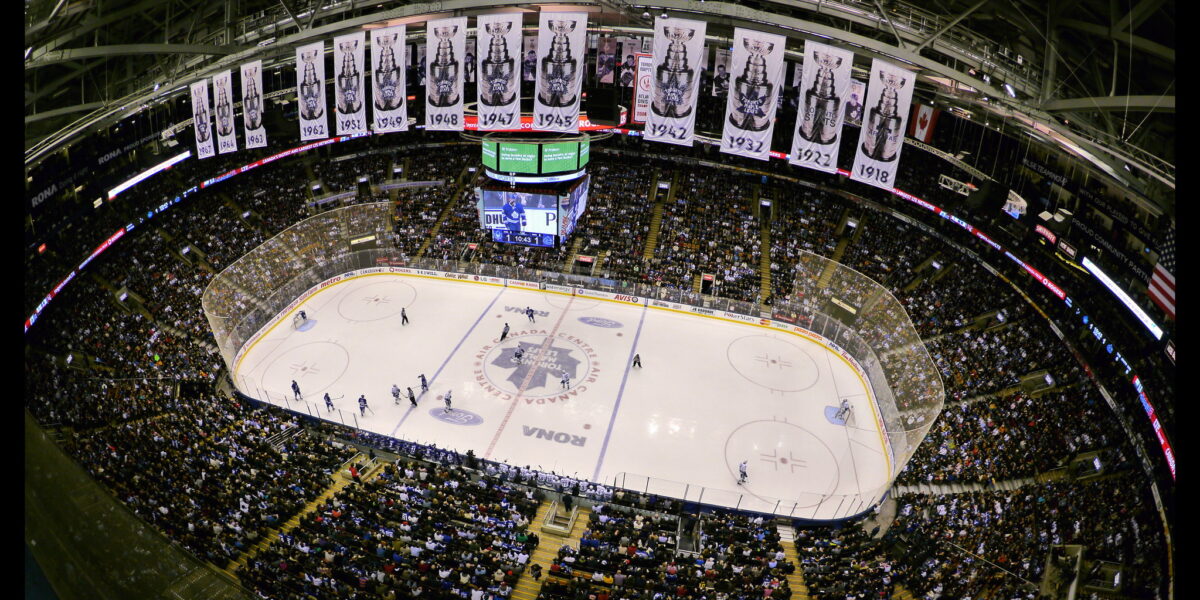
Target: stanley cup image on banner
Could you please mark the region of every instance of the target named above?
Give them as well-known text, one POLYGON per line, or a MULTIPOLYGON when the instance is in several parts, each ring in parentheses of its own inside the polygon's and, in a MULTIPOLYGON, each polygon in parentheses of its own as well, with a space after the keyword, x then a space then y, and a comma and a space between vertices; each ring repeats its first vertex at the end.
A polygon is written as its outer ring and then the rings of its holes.
POLYGON ((372 58, 373 122, 373 130, 378 133, 406 131, 408 126, 406 99, 406 66, 408 62, 405 52, 407 47, 405 43, 406 29, 404 25, 372 30, 370 34, 372 58))
POLYGON ((914 73, 882 60, 873 59, 864 112, 851 178, 884 189, 892 189, 897 185, 898 161, 904 140, 905 126, 910 107, 916 77, 914 73))
POLYGON ((237 152, 237 143, 235 129, 232 92, 232 71, 226 71, 213 76, 214 96, 214 112, 216 117, 217 143, 217 151, 222 154, 237 152))
POLYGON ((365 31, 336 37, 334 43, 336 130, 338 135, 347 135, 367 132, 365 104, 363 98, 363 78, 365 31))
POLYGON ((782 36, 735 28, 731 70, 737 74, 729 88, 721 151, 727 153, 763 160, 769 159, 770 144, 780 87, 783 83, 783 58, 786 39, 782 36))
POLYGON ((299 117, 300 137, 302 141, 324 139, 329 137, 325 92, 325 66, 323 41, 296 48, 297 89, 299 105, 298 113, 299 117))
POLYGON ((207 80, 202 80, 191 84, 190 88, 193 117, 193 125, 197 149, 197 156, 202 159, 210 157, 215 155, 211 129, 211 113, 209 107, 207 80))
POLYGON ((703 57, 703 46, 707 22, 667 18, 659 18, 656 22, 653 49, 655 67, 652 98, 644 137, 649 140, 690 146, 693 142, 694 133, 695 111, 700 74, 699 60, 703 57))
POLYGON ((538 130, 572 132, 578 132, 580 97, 583 69, 582 62, 586 52, 587 13, 556 13, 542 12, 539 16, 536 86, 533 129, 538 130))
POLYGON ((427 70, 426 85, 426 130, 464 130, 463 99, 464 73, 463 62, 468 17, 458 17, 427 22, 426 45, 427 70))
POLYGON ((520 14, 507 13, 496 15, 480 15, 477 20, 477 28, 479 39, 479 51, 477 95, 478 130, 514 129, 520 127, 520 107, 521 29, 522 19, 520 14))
POLYGON ((799 108, 789 163, 829 173, 836 173, 841 129, 844 117, 843 104, 852 83, 853 53, 811 41, 806 41, 805 48, 804 68, 801 74, 799 108))
POLYGON ((267 143, 266 134, 263 124, 263 98, 261 92, 261 61, 255 61, 241 66, 241 81, 243 117, 246 147, 251 148, 265 147, 267 143))

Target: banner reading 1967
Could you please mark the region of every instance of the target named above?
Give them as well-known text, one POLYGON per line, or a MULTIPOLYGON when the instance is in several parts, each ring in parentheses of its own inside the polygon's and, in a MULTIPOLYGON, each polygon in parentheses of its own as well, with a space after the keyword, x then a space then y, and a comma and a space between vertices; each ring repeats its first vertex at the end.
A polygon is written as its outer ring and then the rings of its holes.
POLYGON ((783 83, 784 54, 786 39, 782 36, 739 28, 735 28, 731 69, 734 77, 729 86, 725 121, 721 145, 722 152, 768 161, 779 92, 783 83))
POLYGON ((215 155, 211 126, 211 112, 209 105, 207 79, 191 84, 190 89, 194 131, 198 158, 204 159, 215 155))
POLYGON ((426 130, 463 131, 465 123, 463 111, 464 62, 467 17, 458 17, 427 22, 426 45, 427 72, 426 85, 426 130))
POLYGON ((658 18, 656 22, 653 49, 653 62, 657 64, 656 74, 653 78, 652 100, 644 135, 647 140, 690 146, 693 142, 697 92, 703 64, 706 22, 671 18, 658 18))
POLYGON ((246 147, 251 148, 265 147, 267 143, 265 128, 263 124, 263 106, 261 74, 261 59, 241 66, 241 81, 243 117, 246 147))
POLYGON ((407 47, 405 43, 406 29, 405 24, 392 27, 372 30, 370 34, 372 57, 373 129, 376 133, 407 131, 408 125, 406 98, 406 66, 410 63, 405 53, 407 47))
POLYGON ((898 161, 904 140, 905 126, 915 85, 915 73, 879 59, 873 59, 859 139, 851 179, 889 190, 897 186, 898 161))
POLYGON ((364 99, 363 77, 365 33, 360 31, 335 38, 334 43, 336 131, 338 135, 348 135, 368 132, 364 99))
POLYGON ((553 12, 542 11, 539 16, 533 129, 547 131, 578 132, 581 85, 586 51, 587 13, 553 12))
POLYGON ((329 137, 325 92, 325 63, 323 42, 317 42, 296 48, 297 90, 299 105, 298 110, 301 141, 324 139, 329 137))
POLYGON ((843 107, 852 82, 853 53, 811 41, 806 41, 804 65, 800 81, 800 100, 789 163, 829 173, 836 173, 841 133, 845 111, 843 107))

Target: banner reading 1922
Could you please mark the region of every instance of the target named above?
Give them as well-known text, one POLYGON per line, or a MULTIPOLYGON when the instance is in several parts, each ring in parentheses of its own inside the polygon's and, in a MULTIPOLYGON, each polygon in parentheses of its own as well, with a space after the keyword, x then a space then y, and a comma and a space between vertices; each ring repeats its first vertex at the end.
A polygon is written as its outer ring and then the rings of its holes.
POLYGON ((657 64, 656 74, 653 78, 652 99, 644 136, 648 140, 689 146, 693 145, 697 91, 703 65, 706 22, 661 17, 656 20, 653 48, 653 62, 657 64))
POLYGON ((521 120, 520 109, 520 92, 522 19, 520 13, 504 13, 495 15, 480 15, 477 20, 477 34, 480 39, 477 94, 478 130, 498 130, 519 128, 521 120))
POLYGON ((405 52, 408 47, 405 43, 406 29, 405 24, 392 27, 372 30, 370 34, 372 58, 373 130, 378 133, 407 131, 408 125, 406 98, 406 65, 410 64, 405 52))
POLYGON ((324 139, 329 137, 325 92, 325 63, 323 42, 317 42, 296 48, 297 90, 299 106, 298 111, 298 120, 300 128, 300 139, 304 141, 324 139))
POLYGON ((463 98, 464 76, 463 66, 467 23, 467 17, 458 17, 427 22, 426 47, 427 70, 426 87, 426 130, 460 131, 464 130, 463 98))
POLYGON ((811 41, 805 41, 804 67, 801 74, 799 110, 789 163, 829 173, 836 173, 841 133, 845 111, 843 107, 852 82, 853 53, 811 41))
POLYGON ((727 106, 721 145, 721 152, 768 161, 779 92, 783 83, 783 68, 786 37, 739 28, 735 28, 731 70, 734 75, 728 91, 727 106))
POLYGON ((335 113, 337 135, 348 135, 368 132, 364 99, 363 77, 365 33, 361 31, 334 38, 335 98, 335 113))
POLYGON ((539 18, 533 130, 578 132, 581 83, 586 52, 587 13, 555 12, 542 11, 539 18))
POLYGON ((889 190, 897 186, 898 162, 904 139, 913 90, 915 86, 915 73, 879 59, 873 59, 859 139, 851 179, 889 190))

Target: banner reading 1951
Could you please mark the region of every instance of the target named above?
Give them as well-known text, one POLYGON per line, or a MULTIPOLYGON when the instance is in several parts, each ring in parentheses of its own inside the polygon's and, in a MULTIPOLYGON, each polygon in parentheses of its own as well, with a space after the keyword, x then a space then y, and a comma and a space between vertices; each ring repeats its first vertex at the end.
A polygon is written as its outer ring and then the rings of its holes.
POLYGON ((463 106, 464 69, 467 17, 458 17, 427 22, 426 45, 426 130, 462 131, 465 124, 463 106))
POLYGON ((647 140, 690 146, 693 144, 697 91, 703 65, 706 22, 671 18, 657 18, 653 46, 653 62, 657 65, 654 72, 652 98, 644 135, 647 140))
POLYGON ((841 133, 845 112, 843 107, 852 82, 853 53, 811 41, 806 41, 804 65, 800 80, 799 110, 789 163, 829 173, 836 173, 841 133))
POLYGON ((407 131, 408 125, 406 98, 406 66, 410 63, 405 53, 407 47, 405 43, 406 29, 405 24, 392 27, 371 30, 370 35, 372 56, 373 130, 377 133, 407 131))
POLYGON ((783 68, 786 37, 735 27, 731 69, 733 78, 728 90, 727 106, 721 145, 722 152, 768 161, 779 92, 783 83, 783 68))
POLYGON ((553 12, 542 11, 539 18, 533 130, 578 132, 581 85, 586 51, 587 13, 553 12))
POLYGON ((335 38, 334 43, 336 130, 338 135, 348 135, 368 132, 364 99, 363 77, 365 33, 360 31, 335 38))
POLYGON ((916 78, 914 73, 879 59, 873 59, 860 133, 851 179, 889 190, 897 186, 898 161, 903 144, 906 123, 916 78))

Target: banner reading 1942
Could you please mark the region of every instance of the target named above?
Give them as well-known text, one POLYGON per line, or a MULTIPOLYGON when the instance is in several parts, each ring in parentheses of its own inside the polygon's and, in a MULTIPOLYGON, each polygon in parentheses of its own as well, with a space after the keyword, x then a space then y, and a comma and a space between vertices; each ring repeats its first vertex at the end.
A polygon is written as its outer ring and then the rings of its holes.
POLYGON ((722 152, 768 161, 779 92, 783 83, 784 52, 786 39, 782 36, 739 28, 735 28, 731 69, 733 77, 728 90, 727 107, 721 146, 722 152))
POLYGON ((879 59, 873 59, 861 127, 851 179, 889 190, 897 186, 898 161, 904 140, 905 126, 915 85, 915 73, 879 59))
POLYGON ((515 129, 520 127, 520 93, 522 18, 520 13, 505 13, 493 15, 480 15, 477 20, 477 34, 480 38, 477 93, 478 129, 483 130, 515 129))
POLYGON ((690 146, 693 142, 697 92, 700 78, 707 22, 659 17, 656 21, 653 48, 653 61, 657 66, 653 80, 652 99, 645 134, 647 140, 690 146))
POLYGON ((533 130, 578 132, 579 120, 580 94, 586 51, 587 13, 551 12, 542 11, 539 18, 533 130))
POLYGON ((299 104, 298 111, 300 131, 301 141, 324 139, 329 137, 325 92, 325 63, 323 42, 317 42, 296 48, 297 90, 299 104))
POLYGON ((263 106, 261 74, 261 59, 241 66, 241 81, 243 116, 246 147, 251 148, 265 147, 267 143, 265 128, 263 124, 263 106))
POLYGON ((458 17, 427 22, 426 45, 426 130, 463 131, 465 122, 463 112, 464 62, 467 17, 458 17))
POLYGON ((845 113, 843 106, 852 82, 851 76, 854 54, 850 52, 811 41, 805 41, 805 51, 804 68, 801 74, 799 110, 789 163, 829 173, 836 173, 842 126, 845 113))
POLYGON ((191 103, 193 114, 193 124, 198 158, 204 159, 215 155, 211 126, 211 112, 209 107, 207 79, 193 83, 190 87, 191 103))
POLYGON ((217 74, 213 77, 214 93, 214 114, 216 118, 217 144, 218 152, 222 154, 237 152, 237 143, 235 129, 235 118, 233 109, 232 70, 227 70, 217 74))
POLYGON ((410 63, 405 53, 407 47, 405 43, 406 29, 405 24, 392 27, 372 30, 370 34, 372 57, 373 130, 378 133, 407 131, 408 127, 406 100, 406 66, 410 63))
POLYGON ((364 99, 363 77, 365 33, 361 31, 334 38, 335 108, 336 130, 338 135, 348 135, 368 132, 364 99))

